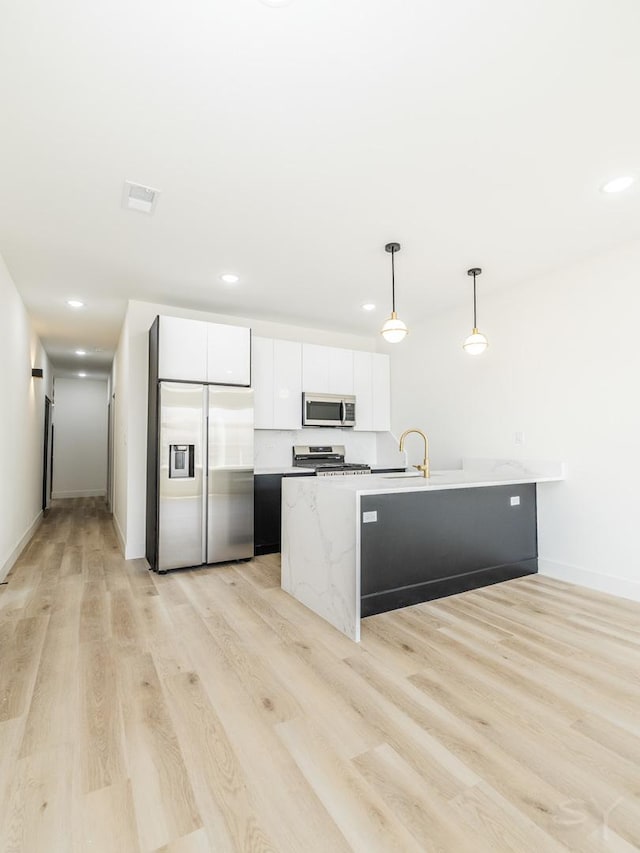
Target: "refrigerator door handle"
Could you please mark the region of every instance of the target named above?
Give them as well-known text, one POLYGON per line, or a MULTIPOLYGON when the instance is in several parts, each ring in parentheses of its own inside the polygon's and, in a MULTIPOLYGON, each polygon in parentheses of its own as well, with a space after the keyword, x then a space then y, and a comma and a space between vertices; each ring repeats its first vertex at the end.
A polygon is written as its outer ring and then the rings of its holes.
POLYGON ((203 469, 202 506, 201 505, 202 519, 202 538, 201 542, 202 564, 207 564, 208 522, 209 464, 209 443, 208 439, 209 431, 209 398, 208 387, 205 385, 204 390, 202 431, 203 469))

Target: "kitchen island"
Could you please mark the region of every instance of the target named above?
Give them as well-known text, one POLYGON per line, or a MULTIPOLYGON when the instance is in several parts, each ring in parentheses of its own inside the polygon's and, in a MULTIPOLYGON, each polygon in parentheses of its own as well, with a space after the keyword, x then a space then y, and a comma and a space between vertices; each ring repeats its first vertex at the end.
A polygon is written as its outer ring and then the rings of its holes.
POLYGON ((536 486, 565 479, 563 463, 519 462, 500 460, 465 460, 460 470, 434 472, 428 480, 412 473, 343 477, 308 477, 283 480, 282 498, 282 588, 355 641, 359 641, 361 617, 537 572, 536 486))

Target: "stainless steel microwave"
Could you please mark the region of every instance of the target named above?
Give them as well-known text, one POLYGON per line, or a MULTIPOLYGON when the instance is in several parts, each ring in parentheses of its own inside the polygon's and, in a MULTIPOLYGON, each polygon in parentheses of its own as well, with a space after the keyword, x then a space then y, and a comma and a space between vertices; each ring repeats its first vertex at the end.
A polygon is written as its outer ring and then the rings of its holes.
POLYGON ((307 427, 354 427, 356 423, 356 397, 351 395, 334 395, 303 392, 302 399, 302 426, 307 427))

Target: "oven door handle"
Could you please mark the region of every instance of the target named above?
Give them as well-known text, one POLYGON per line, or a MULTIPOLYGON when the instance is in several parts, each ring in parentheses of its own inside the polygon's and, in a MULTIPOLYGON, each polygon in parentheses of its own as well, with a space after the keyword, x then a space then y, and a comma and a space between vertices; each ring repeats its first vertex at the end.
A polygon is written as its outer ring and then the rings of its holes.
POLYGON ((344 426, 346 419, 346 405, 343 399, 340 403, 341 418, 341 422, 344 426))

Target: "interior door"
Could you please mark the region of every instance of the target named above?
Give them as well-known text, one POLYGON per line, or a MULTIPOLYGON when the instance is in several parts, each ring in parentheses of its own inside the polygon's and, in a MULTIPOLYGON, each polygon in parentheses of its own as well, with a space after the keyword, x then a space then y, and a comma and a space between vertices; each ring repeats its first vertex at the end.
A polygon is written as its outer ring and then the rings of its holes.
POLYGON ((52 401, 45 395, 44 426, 43 469, 42 510, 44 511, 49 508, 51 500, 52 490, 53 429, 52 408, 52 401))

